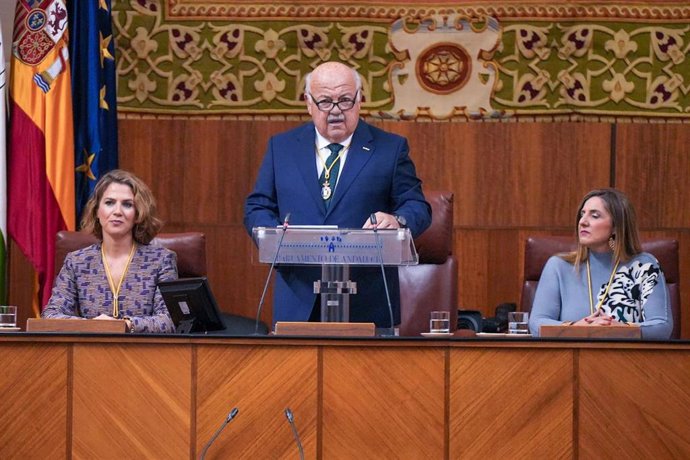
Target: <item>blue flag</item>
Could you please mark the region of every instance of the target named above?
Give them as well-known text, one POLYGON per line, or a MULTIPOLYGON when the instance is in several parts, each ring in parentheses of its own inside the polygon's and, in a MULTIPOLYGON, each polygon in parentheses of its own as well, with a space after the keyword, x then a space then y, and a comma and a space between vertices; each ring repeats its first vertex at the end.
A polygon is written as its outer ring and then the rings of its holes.
POLYGON ((111 0, 72 1, 68 3, 70 36, 69 49, 72 74, 72 89, 74 124, 76 199, 76 215, 78 221, 81 217, 82 211, 100 176, 110 170, 118 168, 118 158, 115 55, 115 45, 112 31, 111 0))

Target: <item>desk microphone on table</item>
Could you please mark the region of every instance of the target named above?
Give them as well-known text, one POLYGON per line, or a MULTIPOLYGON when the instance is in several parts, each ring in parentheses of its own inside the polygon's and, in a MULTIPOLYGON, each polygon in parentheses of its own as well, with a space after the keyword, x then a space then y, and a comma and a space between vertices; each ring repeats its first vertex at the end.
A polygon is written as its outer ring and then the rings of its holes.
POLYGON ((282 233, 279 240, 274 257, 271 264, 265 283, 261 297, 257 308, 257 312, 255 326, 255 330, 254 335, 259 335, 260 316, 263 306, 265 298, 266 293, 268 288, 271 276, 278 258, 282 243, 288 228, 289 220, 291 213, 288 212, 285 216, 282 227, 282 233))
POLYGON ((292 430, 294 440, 297 445, 299 452, 300 460, 304 460, 304 453, 302 445, 296 426, 294 422, 294 417, 292 412, 289 407, 285 409, 284 413, 292 430))
POLYGON ((235 418, 239 411, 237 407, 234 407, 230 412, 224 421, 217 430, 205 446, 199 458, 200 460, 204 460, 207 452, 210 447, 226 426, 235 418))

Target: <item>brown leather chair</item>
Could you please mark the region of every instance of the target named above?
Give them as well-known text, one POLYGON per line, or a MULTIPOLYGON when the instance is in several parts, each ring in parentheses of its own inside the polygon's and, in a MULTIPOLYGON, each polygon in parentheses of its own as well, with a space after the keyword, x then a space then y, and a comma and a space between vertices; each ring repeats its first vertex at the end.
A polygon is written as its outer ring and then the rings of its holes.
MULTIPOLYGON (((185 233, 162 233, 157 235, 151 243, 162 246, 175 252, 177 256, 178 277, 182 278, 206 276, 207 272, 206 263, 206 245, 205 234, 198 232, 187 232, 185 233)), ((67 253, 77 250, 97 242, 96 236, 82 232, 66 231, 59 231, 56 236, 56 249, 55 262, 56 274, 60 271, 67 253)))
MULTIPOLYGON (((568 252, 576 249, 576 242, 572 236, 540 236, 538 237, 529 237, 526 241, 524 261, 524 276, 521 300, 521 310, 530 312, 541 273, 549 257, 558 253, 568 252)), ((679 256, 678 241, 666 238, 655 238, 642 241, 642 250, 653 255, 658 259, 665 276, 670 298, 674 325, 671 338, 680 338, 681 320, 679 278, 679 256)))
POLYGON ((419 265, 399 267, 401 299, 401 313, 400 336, 417 336, 422 332, 428 332, 430 312, 436 310, 446 310, 450 312, 451 332, 456 329, 457 321, 458 287, 458 268, 457 261, 452 252, 453 240, 453 192, 429 191, 425 195, 432 208, 432 222, 430 227, 414 241, 419 255, 419 265))

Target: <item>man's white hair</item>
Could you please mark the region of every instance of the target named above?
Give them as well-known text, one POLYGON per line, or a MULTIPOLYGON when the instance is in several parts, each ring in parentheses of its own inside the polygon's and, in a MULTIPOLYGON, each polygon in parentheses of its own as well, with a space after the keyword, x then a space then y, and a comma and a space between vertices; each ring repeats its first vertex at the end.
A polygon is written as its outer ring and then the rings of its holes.
MULTIPOLYGON (((361 101, 362 95, 362 82, 360 74, 355 70, 348 66, 346 66, 352 74, 355 81, 357 97, 357 102, 361 101)), ((311 82, 313 71, 306 75, 305 80, 305 94, 311 95, 311 82)))

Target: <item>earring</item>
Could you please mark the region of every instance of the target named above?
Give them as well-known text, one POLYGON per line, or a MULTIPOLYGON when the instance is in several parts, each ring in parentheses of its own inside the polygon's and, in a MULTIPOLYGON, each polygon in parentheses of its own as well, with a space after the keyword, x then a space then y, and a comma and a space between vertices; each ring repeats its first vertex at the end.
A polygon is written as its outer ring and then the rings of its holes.
POLYGON ((615 235, 611 235, 609 239, 608 240, 608 244, 611 250, 611 251, 615 251, 616 244, 615 239, 615 235))

